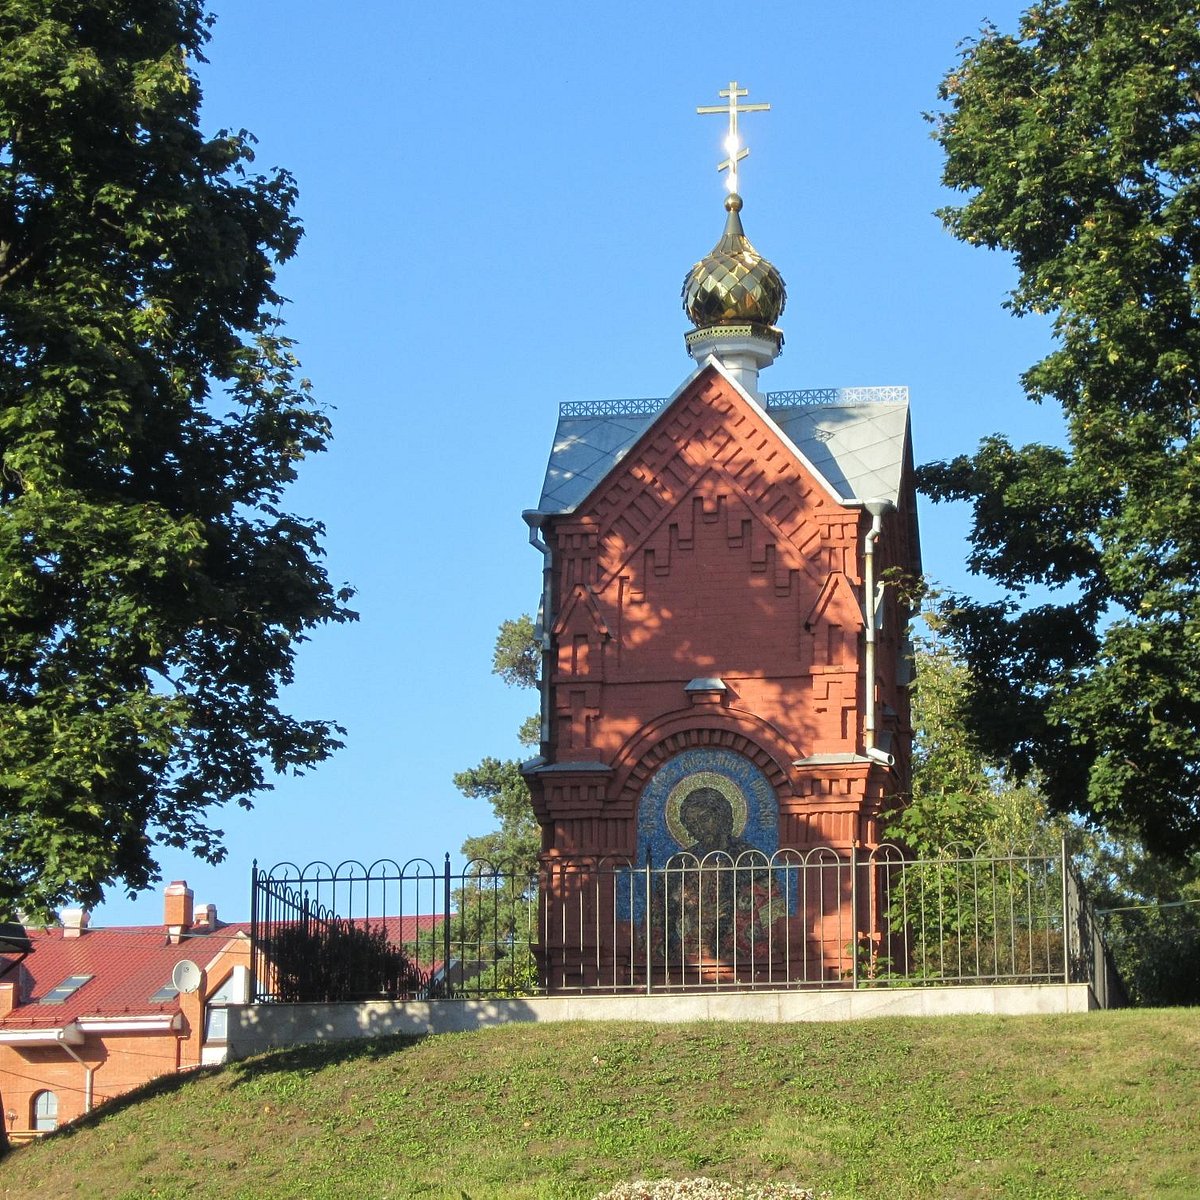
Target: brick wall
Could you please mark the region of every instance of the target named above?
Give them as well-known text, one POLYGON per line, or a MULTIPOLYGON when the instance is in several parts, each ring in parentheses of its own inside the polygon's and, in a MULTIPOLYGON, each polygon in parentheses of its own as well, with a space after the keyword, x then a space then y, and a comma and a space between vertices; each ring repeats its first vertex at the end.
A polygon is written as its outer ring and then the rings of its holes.
MULTIPOLYGON (((726 745, 760 762, 779 795, 781 846, 877 841, 874 817, 885 795, 906 788, 908 719, 906 695, 895 679, 905 612, 889 588, 878 656, 879 724, 894 736, 900 774, 862 762, 799 768, 792 764, 813 755, 861 755, 863 744, 862 540, 871 518, 859 508, 840 505, 762 416, 714 370, 700 375, 576 512, 550 521, 543 532, 554 553, 547 760, 584 769, 577 775, 543 776, 533 784, 548 853, 632 853, 637 799, 652 766, 686 745, 726 745), (703 676, 722 679, 725 692, 688 693, 685 685, 703 676)), ((876 557, 880 568, 912 558, 905 519, 887 517, 876 557)))

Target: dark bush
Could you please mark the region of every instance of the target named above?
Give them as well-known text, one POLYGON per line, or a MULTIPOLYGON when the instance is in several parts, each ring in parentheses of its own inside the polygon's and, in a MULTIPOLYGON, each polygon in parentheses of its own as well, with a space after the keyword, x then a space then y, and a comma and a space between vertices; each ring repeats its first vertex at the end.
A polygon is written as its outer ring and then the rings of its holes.
POLYGON ((276 975, 276 995, 283 1002, 306 1002, 375 999, 408 999, 421 994, 428 984, 428 977, 410 962, 403 949, 390 943, 385 928, 334 917, 323 921, 302 921, 276 926, 265 949, 276 975))

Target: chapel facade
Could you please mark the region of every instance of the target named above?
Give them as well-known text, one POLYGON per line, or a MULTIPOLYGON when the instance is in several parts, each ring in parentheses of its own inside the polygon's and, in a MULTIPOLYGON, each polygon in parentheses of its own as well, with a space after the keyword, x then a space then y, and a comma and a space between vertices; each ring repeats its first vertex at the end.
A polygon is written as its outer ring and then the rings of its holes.
MULTIPOLYGON (((714 249, 688 272, 683 291, 693 372, 667 401, 563 404, 538 508, 525 514, 532 541, 544 556, 541 751, 524 769, 542 831, 544 976, 549 987, 600 982, 609 959, 628 960, 631 986, 689 952, 677 927, 651 955, 642 943, 654 937, 646 911, 659 902, 622 870, 712 864, 749 882, 712 884, 709 909, 725 908, 728 933, 710 936, 704 956, 712 971, 728 970, 746 936, 734 911, 766 911, 756 930, 777 958, 819 935, 818 925, 845 921, 850 888, 769 907, 761 897, 780 886, 769 868, 813 853, 867 853, 881 841, 881 815, 908 792, 911 740, 907 687, 911 673, 905 581, 920 575, 907 389, 895 387, 761 392, 758 375, 783 348, 778 322, 787 298, 781 274, 751 245, 742 227, 740 195, 727 195, 725 229, 714 249), (594 886, 609 871, 615 886, 594 886)), ((683 881, 662 907, 678 906, 674 927, 687 925, 707 893, 683 881)), ((847 950, 833 940, 806 970, 836 973, 847 950)))

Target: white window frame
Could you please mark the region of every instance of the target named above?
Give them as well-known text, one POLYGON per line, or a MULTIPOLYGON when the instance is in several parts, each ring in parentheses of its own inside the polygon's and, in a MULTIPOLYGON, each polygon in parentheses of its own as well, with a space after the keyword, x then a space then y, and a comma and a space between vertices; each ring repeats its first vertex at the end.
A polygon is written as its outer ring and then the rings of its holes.
POLYGON ((36 1092, 32 1099, 32 1128, 37 1132, 50 1132, 58 1128, 58 1096, 51 1090, 46 1089, 36 1092))

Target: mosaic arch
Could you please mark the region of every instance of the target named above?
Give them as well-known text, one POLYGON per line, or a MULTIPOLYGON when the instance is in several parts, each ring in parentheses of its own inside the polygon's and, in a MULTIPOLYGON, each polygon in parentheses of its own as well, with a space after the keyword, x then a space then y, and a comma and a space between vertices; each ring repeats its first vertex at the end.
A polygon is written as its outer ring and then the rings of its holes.
POLYGON ((686 851, 699 857, 719 850, 736 858, 738 854, 753 848, 770 857, 778 850, 779 803, 773 788, 760 767, 744 756, 731 750, 705 747, 684 750, 661 764, 643 788, 638 807, 637 865, 665 866, 673 855, 686 851))

